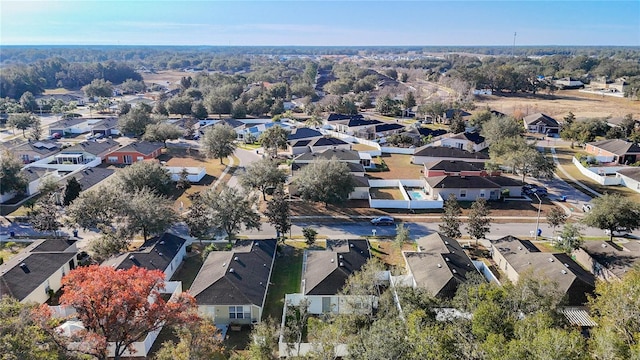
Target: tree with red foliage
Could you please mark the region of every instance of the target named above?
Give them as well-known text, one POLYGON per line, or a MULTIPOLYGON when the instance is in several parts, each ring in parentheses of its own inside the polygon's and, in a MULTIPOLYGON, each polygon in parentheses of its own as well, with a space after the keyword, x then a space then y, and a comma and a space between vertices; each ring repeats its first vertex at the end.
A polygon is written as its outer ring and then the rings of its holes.
POLYGON ((165 301, 158 292, 165 287, 164 275, 163 271, 134 267, 124 270, 117 270, 111 267, 94 266, 76 268, 63 278, 62 283, 64 292, 60 299, 62 305, 74 307, 86 330, 82 335, 82 341, 92 343, 93 355, 106 360, 108 344, 112 343, 115 347, 115 359, 118 360, 133 343, 142 340, 148 332, 157 330, 164 326, 171 326, 177 324, 186 324, 199 320, 195 311, 195 300, 188 293, 183 293, 175 300, 165 301))

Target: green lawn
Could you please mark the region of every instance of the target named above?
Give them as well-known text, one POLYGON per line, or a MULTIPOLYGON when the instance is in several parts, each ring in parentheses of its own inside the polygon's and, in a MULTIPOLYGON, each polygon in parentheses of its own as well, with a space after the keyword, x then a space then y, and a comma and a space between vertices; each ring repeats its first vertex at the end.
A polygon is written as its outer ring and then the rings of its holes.
POLYGON ((293 246, 286 244, 280 247, 279 255, 276 259, 269 289, 263 314, 263 320, 271 316, 277 323, 281 318, 285 294, 292 293, 296 293, 300 291, 300 286, 302 266, 303 250, 293 246))
POLYGON ((176 271, 172 277, 171 281, 182 281, 183 292, 190 288, 197 274, 202 266, 204 261, 203 261, 199 247, 199 244, 195 243, 194 242, 191 253, 187 253, 187 257, 180 268, 176 271))

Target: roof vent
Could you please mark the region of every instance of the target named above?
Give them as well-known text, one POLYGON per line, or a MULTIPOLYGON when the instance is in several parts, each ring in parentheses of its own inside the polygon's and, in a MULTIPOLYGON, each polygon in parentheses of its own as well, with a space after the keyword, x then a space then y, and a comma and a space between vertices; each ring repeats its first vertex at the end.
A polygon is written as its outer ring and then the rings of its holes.
POLYGON ((568 263, 564 263, 564 266, 568 268, 569 268, 569 264, 568 263))
POLYGON ((339 259, 343 259, 343 255, 341 253, 339 256, 339 259))
POLYGON ((239 261, 239 259, 236 255, 236 257, 234 257, 234 261, 239 261))
POLYGON ((554 262, 554 259, 552 258, 547 259, 550 261, 548 262, 554 262))
POLYGON ((522 247, 520 246, 518 246, 518 250, 522 250, 522 247))
POLYGON ((607 246, 606 242, 605 244, 604 242, 601 246, 602 248, 606 248, 607 246))
POLYGON ((445 245, 449 245, 449 242, 445 240, 445 242, 444 240, 445 245))
POLYGON ((159 256, 163 256, 163 253, 161 252, 158 253, 159 256))
POLYGON ((339 266, 343 267, 345 265, 343 264, 345 263, 341 262, 340 261, 339 266))
POLYGON ((437 265, 438 268, 441 268, 442 266, 439 262, 437 265))
POLYGON ((452 269, 452 273, 456 274, 457 272, 457 270, 456 269, 452 269))
POLYGON ((165 243, 165 241, 160 241, 159 243, 160 245, 164 245, 165 243))
POLYGON ((21 262, 20 267, 24 269, 25 268, 27 267, 26 263, 22 263, 21 262))
POLYGON ((334 261, 333 257, 330 261, 331 261, 332 264, 334 261))
POLYGON ((350 243, 350 247, 353 248, 354 246, 354 244, 352 243, 350 243))
POLYGON ((226 266, 226 262, 223 262, 222 267, 225 267, 226 266))
POLYGON ((262 286, 263 284, 263 282, 259 282, 259 285, 262 286))
POLYGON ((563 269, 561 272, 563 273, 561 274, 567 274, 567 271, 563 269))
POLYGON ((229 271, 229 273, 234 273, 235 272, 234 268, 230 268, 229 271))
POLYGON ((268 265, 265 263, 264 262, 263 267, 266 267, 268 265))
POLYGON ((447 257, 445 257, 445 261, 449 262, 451 260, 447 257))
POLYGON ((133 261, 134 259, 135 261, 135 256, 134 255, 130 255, 129 258, 129 259, 133 261))

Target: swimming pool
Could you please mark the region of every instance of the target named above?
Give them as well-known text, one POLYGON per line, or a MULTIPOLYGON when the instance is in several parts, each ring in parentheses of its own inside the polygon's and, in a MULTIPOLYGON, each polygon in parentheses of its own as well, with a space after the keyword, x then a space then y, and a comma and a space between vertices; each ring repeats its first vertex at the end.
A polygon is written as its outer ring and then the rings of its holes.
POLYGON ((420 190, 408 190, 407 193, 409 196, 411 200, 427 200, 427 196, 425 192, 420 190))

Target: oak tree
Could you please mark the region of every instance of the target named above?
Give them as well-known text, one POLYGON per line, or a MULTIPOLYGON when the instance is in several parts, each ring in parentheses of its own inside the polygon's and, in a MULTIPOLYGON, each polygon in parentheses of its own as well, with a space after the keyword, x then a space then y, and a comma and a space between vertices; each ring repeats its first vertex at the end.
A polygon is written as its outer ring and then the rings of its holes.
POLYGON ((355 181, 346 164, 334 159, 316 161, 302 168, 298 177, 294 179, 294 186, 302 199, 309 201, 323 202, 325 205, 341 203, 347 200, 350 194, 355 188, 355 181))
POLYGON ((444 235, 451 238, 460 238, 462 235, 460 228, 462 222, 459 217, 462 215, 462 211, 459 205, 455 194, 451 193, 445 201, 444 204, 444 212, 441 218, 442 222, 439 226, 439 231, 444 235))
POLYGON ((490 227, 491 219, 488 217, 489 213, 489 209, 487 205, 486 199, 482 198, 477 198, 471 206, 471 209, 468 216, 468 222, 466 228, 468 233, 472 238, 476 239, 476 246, 479 239, 484 238, 486 234, 490 231, 490 227))
POLYGON ((201 148, 206 155, 211 158, 220 158, 220 164, 223 164, 222 159, 233 154, 237 146, 235 142, 237 135, 233 128, 227 125, 217 125, 207 128, 201 141, 201 148))
POLYGON ((629 198, 616 194, 605 194, 592 200, 593 205, 592 210, 588 212, 582 220, 584 224, 594 227, 609 231, 610 240, 613 240, 613 233, 620 228, 625 228, 631 231, 640 227, 640 205, 629 198))
POLYGON ((260 190, 262 192, 263 200, 266 200, 266 190, 270 188, 274 189, 279 185, 284 184, 287 176, 284 172, 278 168, 278 163, 272 159, 268 158, 264 158, 246 166, 245 172, 240 175, 239 180, 241 185, 247 190, 256 189, 260 190))

